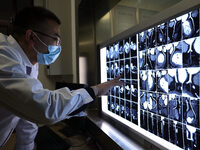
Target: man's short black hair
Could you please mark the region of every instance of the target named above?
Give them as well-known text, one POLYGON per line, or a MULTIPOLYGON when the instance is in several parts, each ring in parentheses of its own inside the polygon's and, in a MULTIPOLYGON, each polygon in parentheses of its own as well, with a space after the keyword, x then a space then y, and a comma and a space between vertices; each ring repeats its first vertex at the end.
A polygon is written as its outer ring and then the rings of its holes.
POLYGON ((36 29, 40 28, 41 24, 45 22, 47 20, 52 20, 56 22, 56 23, 60 25, 61 23, 61 22, 55 14, 48 10, 42 7, 27 7, 23 9, 16 14, 13 24, 13 33, 16 34, 24 34, 27 29, 36 29))

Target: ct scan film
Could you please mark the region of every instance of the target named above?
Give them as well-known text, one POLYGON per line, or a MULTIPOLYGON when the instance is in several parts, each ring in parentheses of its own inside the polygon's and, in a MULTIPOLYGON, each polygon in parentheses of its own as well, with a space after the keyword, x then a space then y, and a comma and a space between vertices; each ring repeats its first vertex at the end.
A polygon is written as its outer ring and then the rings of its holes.
POLYGON ((137 53, 136 36, 133 36, 108 46, 106 49, 106 70, 107 80, 110 80, 120 75, 124 75, 123 76, 121 80, 125 82, 125 85, 120 87, 118 86, 114 87, 110 92, 110 97, 109 95, 107 103, 108 107, 108 110, 120 116, 121 117, 126 119, 133 123, 138 124, 138 113, 137 115, 138 109, 138 90, 137 61, 137 53))
POLYGON ((188 150, 196 150, 200 148, 200 75, 200 43, 199 10, 197 9, 163 23, 132 36, 106 46, 103 51, 105 59, 101 59, 101 70, 105 67, 105 73, 101 74, 106 82, 120 75, 124 75, 121 80, 125 82, 125 85, 120 87, 116 86, 111 90, 106 102, 107 110, 153 134, 181 148, 188 150))

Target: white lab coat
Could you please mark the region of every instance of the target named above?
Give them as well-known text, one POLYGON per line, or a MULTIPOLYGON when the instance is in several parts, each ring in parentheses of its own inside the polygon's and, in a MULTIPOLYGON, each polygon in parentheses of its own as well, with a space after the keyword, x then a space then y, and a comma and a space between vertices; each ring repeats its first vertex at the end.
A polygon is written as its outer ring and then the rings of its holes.
MULTIPOLYGON (((73 91, 70 91, 67 87, 52 91, 47 89, 44 89, 41 82, 37 79, 38 73, 38 64, 32 65, 20 46, 15 39, 11 36, 6 36, 0 33, 0 150, 2 145, 6 142, 13 130, 16 129, 17 139, 16 150, 29 150, 33 149, 34 143, 34 139, 37 132, 37 127, 35 123, 44 124, 51 124, 70 117, 72 117, 68 115, 85 104, 87 104, 93 101, 93 99, 90 95, 85 89, 81 89, 73 91)), ((81 116, 85 115, 85 112, 81 112, 75 116, 81 116)))

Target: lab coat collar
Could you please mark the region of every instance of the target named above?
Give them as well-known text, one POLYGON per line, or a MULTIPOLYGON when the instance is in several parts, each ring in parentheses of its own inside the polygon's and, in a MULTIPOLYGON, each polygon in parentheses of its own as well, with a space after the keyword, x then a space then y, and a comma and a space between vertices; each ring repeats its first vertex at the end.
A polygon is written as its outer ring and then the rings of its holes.
POLYGON ((8 44, 16 50, 18 50, 18 51, 23 59, 23 60, 22 64, 23 62, 25 66, 33 67, 33 66, 27 56, 24 52, 20 45, 18 43, 14 38, 12 35, 9 35, 7 39, 8 40, 8 44))

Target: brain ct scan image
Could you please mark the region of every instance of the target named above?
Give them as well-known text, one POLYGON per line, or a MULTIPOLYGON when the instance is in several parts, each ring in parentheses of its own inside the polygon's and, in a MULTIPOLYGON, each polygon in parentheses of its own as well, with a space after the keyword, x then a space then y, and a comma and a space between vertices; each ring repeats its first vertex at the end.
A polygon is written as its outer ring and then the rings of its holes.
POLYGON ((183 84, 183 91, 182 95, 188 97, 194 97, 199 98, 200 94, 199 95, 200 77, 199 79, 200 75, 200 68, 184 68, 186 69, 181 69, 181 75, 180 79, 181 77, 181 81, 183 84))
POLYGON ((199 127, 199 120, 200 122, 199 117, 199 99, 196 99, 187 97, 183 97, 183 122, 190 125, 195 127, 199 127))
POLYGON ((157 107, 158 109, 157 104, 157 97, 156 93, 147 93, 147 100, 145 105, 147 105, 148 111, 153 112, 151 113, 157 114, 157 107))
POLYGON ((182 42, 175 42, 173 45, 173 49, 170 49, 169 56, 169 67, 172 68, 181 68, 183 64, 182 48, 182 42))
POLYGON ((138 104, 133 102, 132 101, 131 114, 131 120, 134 124, 138 124, 138 104))
POLYGON ((130 44, 129 39, 125 39, 127 40, 124 40, 124 47, 123 45, 124 50, 125 54, 124 52, 125 55, 124 56, 125 58, 129 58, 130 56, 130 44))
POLYGON ((185 39, 195 37, 199 35, 199 14, 198 10, 194 10, 194 11, 188 13, 184 15, 183 14, 182 21, 182 29, 183 39, 185 39))
POLYGON ((157 26, 157 33, 156 31, 157 35, 156 36, 157 40, 156 43, 157 41, 157 46, 163 45, 167 44, 167 23, 163 23, 163 24, 157 26))
POLYGON ((120 116, 123 118, 125 118, 125 101, 121 99, 120 100, 120 116))
POLYGON ((139 101, 138 100, 138 85, 136 84, 131 84, 130 86, 131 96, 131 100, 135 102, 139 101))
POLYGON ((111 62, 110 67, 111 74, 111 78, 114 78, 115 76, 115 72, 114 67, 115 63, 113 62, 111 62))
POLYGON ((131 96, 131 85, 130 84, 126 84, 124 87, 125 91, 125 98, 126 100, 130 100, 131 96))
POLYGON ((127 120, 131 121, 131 106, 130 101, 125 101, 126 105, 125 103, 125 116, 127 120))
POLYGON ((131 71, 130 64, 130 59, 126 59, 125 62, 125 77, 126 79, 130 79, 130 72, 131 74, 130 69, 131 71))
POLYGON ((124 100, 125 97, 124 93, 125 95, 125 88, 126 87, 122 86, 119 88, 120 98, 123 98, 124 100))
POLYGON ((147 83, 146 87, 147 85, 147 90, 150 91, 156 91, 156 83, 157 85, 156 78, 156 72, 152 70, 149 70, 147 73, 147 83))
POLYGON ((146 37, 147 31, 145 31, 140 33, 139 33, 138 37, 139 45, 139 50, 145 50, 146 48, 146 37))
POLYGON ((143 90, 147 90, 147 79, 148 75, 147 77, 147 71, 142 70, 141 72, 140 70, 140 89, 143 90))
POLYGON ((169 97, 168 105, 169 107, 169 118, 175 120, 176 120, 180 122, 182 121, 182 101, 181 97, 174 94, 170 94, 169 97))
POLYGON ((144 110, 140 110, 140 124, 143 129, 148 130, 148 112, 144 110))
POLYGON ((114 59, 117 60, 119 59, 119 43, 115 43, 117 44, 113 44, 114 52, 114 59))
POLYGON ((119 64, 120 62, 119 61, 115 61, 114 64, 114 76, 115 78, 119 76, 120 76, 120 69, 119 64))
POLYGON ((120 75, 124 75, 122 76, 124 77, 125 68, 124 65, 125 67, 124 60, 120 60, 119 64, 120 62, 120 67, 119 65, 120 69, 120 75))
POLYGON ((147 65, 146 60, 146 51, 140 51, 139 54, 139 66, 140 70, 146 70, 147 65))
POLYGON ((116 41, 105 46, 105 53, 104 57, 106 62, 104 67, 106 71, 105 76, 108 81, 121 75, 124 82, 124 86, 116 86, 110 90, 110 94, 107 99, 106 103, 108 111, 113 113, 126 120, 137 125, 147 131, 185 150, 199 150, 200 146, 200 24, 200 9, 194 9, 181 15, 155 25, 145 29, 134 35, 133 34, 120 39, 120 41, 116 41))
POLYGON ((200 141, 200 130, 192 126, 188 125, 184 125, 184 141, 185 149, 198 150, 200 146, 199 139, 200 141))
MULTIPOLYGON (((130 77, 131 75, 130 79, 137 80, 137 58, 133 57, 135 58, 131 58, 130 62, 131 60, 130 65, 130 77)), ((137 83, 136 81, 135 83, 137 83)))
POLYGON ((173 19, 168 22, 168 43, 170 43, 174 42, 179 41, 181 40, 182 26, 182 17, 178 17, 174 19, 173 19))
POLYGON ((110 108, 113 113, 115 113, 115 104, 116 106, 115 101, 114 97, 111 97, 110 104, 110 108))
POLYGON ((168 95, 162 94, 157 94, 157 100, 158 110, 158 114, 161 116, 168 117, 168 111, 169 103, 168 100, 169 102, 168 98, 169 100, 168 95))
POLYGON ((146 92, 141 91, 140 94, 140 108, 146 110, 147 110, 148 104, 147 100, 147 96, 146 92))
POLYGON ((166 47, 164 46, 160 46, 156 48, 156 57, 157 55, 156 60, 157 58, 156 63, 157 61, 156 65, 157 63, 156 68, 159 69, 166 69, 168 64, 166 63, 168 62, 167 55, 166 47))
POLYGON ((116 104, 115 109, 115 113, 118 115, 120 115, 120 102, 119 98, 116 98, 115 101, 115 106, 116 104))
POLYGON ((113 88, 114 92, 114 96, 119 97, 120 95, 120 86, 116 86, 113 88))
POLYGON ((153 113, 148 113, 148 124, 149 122, 148 127, 148 131, 156 135, 157 135, 158 130, 157 123, 157 115, 156 115, 153 113))
POLYGON ((111 78, 111 72, 110 63, 106 63, 107 76, 107 78, 111 78))
POLYGON ((109 47, 110 56, 110 60, 113 61, 115 58, 115 51, 113 45, 109 47))
POLYGON ((122 59, 124 58, 124 48, 123 41, 120 41, 119 44, 119 58, 122 59))
POLYGON ((200 48, 198 44, 199 41, 200 43, 200 37, 198 37, 194 38, 188 39, 182 42, 183 58, 183 66, 186 67, 198 67, 199 65, 200 56, 199 58, 200 52, 200 48))
POLYGON ((168 69, 168 85, 169 93, 172 94, 182 95, 182 88, 183 90, 182 83, 183 77, 181 73, 182 73, 182 69, 168 69))
MULTIPOLYGON (((148 49, 147 52, 146 63, 147 61, 147 69, 154 69, 155 71, 156 67, 156 60, 157 62, 156 49, 154 48, 150 48, 152 49, 148 49)), ((162 61, 162 63, 164 59, 163 57, 163 60, 161 60, 160 59, 160 63, 162 61)), ((161 58, 162 59, 161 57, 158 58, 161 58)))
POLYGON ((156 46, 156 29, 154 28, 150 28, 152 29, 148 29, 146 35, 146 44, 147 42, 146 46, 147 50, 148 48, 152 48, 156 46))
POLYGON ((173 120, 169 120, 169 141, 174 144, 180 147, 183 147, 183 136, 182 131, 183 127, 182 129, 182 124, 177 121, 173 120))
POLYGON ((131 38, 130 43, 130 47, 131 57, 137 57, 137 48, 136 37, 134 36, 132 37, 131 38))
POLYGON ((166 70, 157 70, 156 75, 157 80, 157 84, 154 85, 157 85, 157 92, 168 93, 169 89, 169 85, 168 87, 169 84, 168 79, 169 75, 168 77, 168 71, 166 70))
POLYGON ((162 116, 159 116, 157 117, 158 121, 158 131, 157 135, 162 138, 168 141, 169 139, 169 134, 168 130, 169 124, 169 120, 166 118, 162 116))

